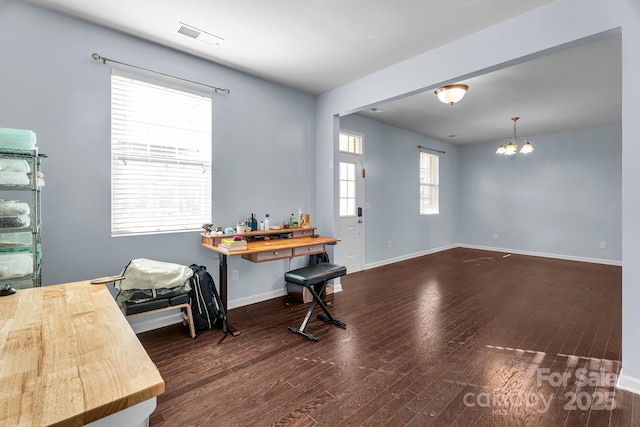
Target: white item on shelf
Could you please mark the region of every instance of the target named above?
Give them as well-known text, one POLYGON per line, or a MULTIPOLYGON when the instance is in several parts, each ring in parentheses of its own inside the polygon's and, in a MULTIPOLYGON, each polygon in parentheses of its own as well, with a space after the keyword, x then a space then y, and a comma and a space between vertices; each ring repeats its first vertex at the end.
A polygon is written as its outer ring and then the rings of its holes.
POLYGON ((0 252, 3 249, 9 249, 22 247, 31 245, 33 242, 32 233, 28 231, 27 232, 9 233, 0 233, 0 252))
POLYGON ((7 185, 28 185, 30 181, 29 177, 26 172, 2 171, 0 171, 0 184, 7 185))
POLYGON ((37 142, 36 134, 32 130, 8 128, 0 128, 0 148, 12 149, 27 150, 33 149, 37 142))
POLYGON ((30 207, 28 203, 20 202, 13 200, 0 200, 0 217, 15 217, 30 214, 30 207))
MULTIPOLYGON (((45 182, 43 173, 41 172, 37 172, 37 186, 39 187, 43 187, 45 186, 45 182)), ((32 183, 32 174, 30 171, 27 175, 29 181, 29 185, 33 184, 32 183)))
POLYGON ((0 159, 0 171, 21 172, 27 173, 31 171, 30 165, 26 160, 20 159, 6 159, 2 158, 4 159, 0 159))
POLYGON ((0 278, 21 277, 33 273, 33 258, 31 253, 0 253, 0 278))
POLYGON ((22 215, 20 216, 16 216, 10 217, 8 216, 4 217, 0 217, 0 228, 25 228, 31 225, 30 215, 22 215))

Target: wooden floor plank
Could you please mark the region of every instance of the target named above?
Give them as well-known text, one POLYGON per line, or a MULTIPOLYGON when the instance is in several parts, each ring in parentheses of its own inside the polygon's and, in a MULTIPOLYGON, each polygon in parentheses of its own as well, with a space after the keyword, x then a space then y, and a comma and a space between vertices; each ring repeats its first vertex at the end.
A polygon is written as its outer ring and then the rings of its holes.
POLYGON ((167 383, 150 421, 152 427, 183 425, 204 426, 476 426, 521 425, 640 426, 640 397, 603 383, 575 385, 580 372, 619 375, 621 344, 621 267, 458 248, 343 276, 343 292, 327 296, 333 316, 347 323, 346 330, 313 318, 306 329, 320 338, 316 343, 289 332, 287 326, 299 326, 309 306, 282 297, 233 310, 228 314, 241 334, 221 341, 221 331, 207 331, 192 340, 179 324, 138 335, 167 383), (598 395, 614 395, 615 409, 589 406, 598 395), (571 410, 570 392, 584 400, 571 410), (554 384, 548 377, 568 375, 570 380, 554 384), (541 399, 550 399, 548 408, 541 399))

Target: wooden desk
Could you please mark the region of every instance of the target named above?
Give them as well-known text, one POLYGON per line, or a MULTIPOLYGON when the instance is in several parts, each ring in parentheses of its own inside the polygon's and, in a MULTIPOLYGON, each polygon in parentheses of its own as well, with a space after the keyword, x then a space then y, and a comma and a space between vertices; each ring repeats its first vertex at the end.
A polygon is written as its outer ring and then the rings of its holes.
POLYGON ((119 419, 118 425, 131 425, 131 409, 151 406, 145 417, 154 409, 156 396, 164 392, 164 381, 104 285, 92 285, 88 281, 20 290, 15 295, 0 297, 0 426, 39 426, 52 425, 79 426, 99 420, 96 424, 109 425, 107 416, 119 419), (123 409, 128 419, 122 420, 123 409))
MULTIPOLYGON (((253 238, 261 236, 272 237, 285 234, 290 234, 291 238, 281 238, 277 239, 248 241, 246 250, 229 251, 218 246, 221 239, 229 237, 225 235, 217 235, 201 234, 201 245, 221 254, 219 267, 220 275, 220 295, 225 309, 228 315, 227 304, 227 256, 239 256, 251 262, 263 262, 322 253, 325 252, 325 245, 335 245, 339 240, 335 238, 319 236, 313 237, 315 228, 291 228, 277 230, 255 231, 237 234, 246 238, 253 238)), ((228 324, 228 330, 235 336, 239 335, 239 331, 228 324)))

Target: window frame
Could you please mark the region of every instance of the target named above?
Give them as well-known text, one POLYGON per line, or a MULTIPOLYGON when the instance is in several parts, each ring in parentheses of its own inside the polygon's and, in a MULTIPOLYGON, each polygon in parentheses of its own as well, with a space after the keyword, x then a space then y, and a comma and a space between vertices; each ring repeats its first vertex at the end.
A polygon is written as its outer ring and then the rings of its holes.
POLYGON ((435 215, 439 214, 439 197, 440 193, 439 182, 439 156, 437 155, 420 151, 419 156, 419 209, 420 215, 435 215), (425 158, 428 159, 429 167, 424 167, 425 163, 425 158), (432 197, 425 197, 427 192, 432 193, 432 197), (432 191, 425 191, 430 188, 432 191))
POLYGON ((112 69, 111 78, 111 128, 110 143, 111 177, 111 233, 112 237, 152 234, 161 234, 202 230, 202 224, 212 222, 212 93, 168 83, 164 81, 112 69))
POLYGON ((346 153, 363 156, 364 136, 365 135, 345 130, 339 130, 339 135, 338 152, 346 153), (343 135, 347 140, 347 148, 349 148, 349 138, 354 137, 352 138, 357 138, 358 142, 358 148, 353 150, 349 149, 345 150, 341 149, 343 140, 342 139, 343 135))
POLYGON ((356 197, 357 193, 357 164, 354 162, 348 162, 340 160, 339 163, 339 192, 338 196, 339 200, 339 217, 344 218, 353 217, 357 217, 357 209, 356 211, 357 199, 356 197))

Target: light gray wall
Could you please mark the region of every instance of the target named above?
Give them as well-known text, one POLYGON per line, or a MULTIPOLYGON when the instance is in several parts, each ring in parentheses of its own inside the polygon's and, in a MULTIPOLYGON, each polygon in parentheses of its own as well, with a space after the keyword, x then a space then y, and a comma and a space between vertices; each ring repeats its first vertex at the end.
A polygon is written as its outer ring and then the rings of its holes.
MULTIPOLYGON (((636 82, 640 66, 640 3, 635 0, 556 0, 541 7, 384 69, 324 93, 318 98, 316 114, 316 140, 318 145, 331 143, 333 149, 316 149, 317 199, 333 200, 336 189, 325 184, 336 175, 330 165, 334 162, 337 146, 335 116, 344 116, 395 98, 435 88, 444 83, 457 81, 517 62, 532 55, 539 55, 579 43, 585 38, 596 37, 603 33, 622 31, 622 152, 622 228, 624 237, 622 243, 623 262, 622 369, 620 383, 640 393, 640 341, 636 333, 640 315, 637 309, 640 304, 640 227, 640 199, 636 196, 640 173, 637 163, 640 158, 640 146, 637 142, 637 136, 640 132, 640 86, 636 82)), ((335 227, 336 209, 320 211, 321 219, 332 232, 335 227)))
POLYGON ((617 261, 622 262, 622 245, 621 126, 610 126, 544 135, 528 135, 534 147, 534 152, 526 155, 500 156, 494 153, 500 141, 462 146, 459 150, 459 170, 460 242, 466 244, 573 257, 617 261), (608 248, 600 249, 600 242, 606 242, 608 248))
POLYGON ((430 249, 459 244, 577 259, 618 263, 622 261, 621 125, 586 129, 546 135, 529 135, 536 151, 528 155, 500 156, 494 153, 500 141, 459 146, 436 140, 356 115, 348 115, 340 119, 340 128, 364 134, 366 179, 365 184, 365 202, 370 206, 364 210, 365 265, 373 265, 419 254, 430 249), (440 158, 440 215, 418 215, 417 145, 446 151, 440 158), (606 242, 607 249, 600 248, 600 242, 606 242))
MULTIPOLYGON (((640 173, 640 144, 635 143, 640 132, 640 85, 635 84, 640 71, 640 4, 635 0, 557 0, 547 5, 375 73, 319 96, 314 108, 312 98, 178 53, 54 14, 15 0, 0 2, 0 50, 3 59, 0 69, 0 126, 34 129, 38 134, 42 150, 50 155, 44 168, 48 183, 43 195, 44 237, 44 279, 47 284, 114 274, 131 258, 141 256, 216 265, 212 255, 197 245, 198 237, 195 233, 112 239, 109 235, 108 68, 90 59, 91 52, 232 89, 230 97, 214 97, 214 114, 228 112, 232 125, 240 127, 224 132, 225 122, 214 122, 214 155, 230 152, 216 148, 216 144, 233 147, 231 158, 213 159, 218 171, 214 175, 214 222, 231 224, 243 213, 280 209, 274 216, 286 214, 300 205, 310 212, 323 233, 334 234, 337 213, 334 206, 337 115, 346 115, 384 100, 427 89, 490 69, 607 31, 621 29, 623 38, 622 213, 623 235, 623 377, 640 391, 640 342, 635 333, 640 316, 640 262, 640 199, 636 196, 640 173), (242 191, 258 179, 269 184, 269 203, 245 201, 246 205, 236 205, 242 191), (258 172, 237 178, 241 156, 257 152, 262 156, 258 172), (274 167, 288 168, 294 161, 304 164, 283 182, 284 171, 271 172, 274 167), (277 109, 273 115, 250 104, 264 96, 257 104, 277 109), (234 193, 234 200, 219 200, 216 195, 234 193), (293 135, 309 135, 309 140, 293 141, 293 135), (277 147, 267 147, 262 141, 277 141, 277 147), (317 209, 304 207, 317 201, 317 209), (231 182, 230 175, 241 182, 231 182)), ((260 265, 242 264, 241 286, 230 286, 230 299, 274 291, 279 286, 285 261, 260 265)), ((239 268, 239 260, 229 268, 239 268)))
MULTIPOLYGON (((92 53, 190 79, 231 89, 231 95, 213 95, 213 222, 220 225, 233 225, 253 212, 261 217, 268 212, 275 221, 286 218, 299 207, 315 216, 314 181, 314 125, 315 101, 313 97, 184 54, 21 2, 8 0, 0 7, 0 51, 2 55, 0 70, 0 127, 32 129, 37 133, 40 151, 50 155, 44 162, 46 185, 42 194, 43 232, 43 284, 51 284, 89 279, 118 273, 130 259, 143 257, 185 264, 196 263, 206 265, 217 278, 217 254, 199 246, 200 237, 198 232, 111 238, 110 233, 110 65, 91 59, 92 53)), ((255 264, 231 257, 228 270, 239 269, 240 282, 229 282, 229 300, 239 303, 272 297, 284 288, 283 275, 290 265, 288 261, 255 264)))
POLYGON ((637 83, 637 77, 640 73, 640 37, 640 2, 629 0, 617 0, 614 5, 615 9, 612 14, 620 23, 623 35, 622 56, 623 93, 622 98, 622 149, 623 153, 622 164, 622 208, 623 252, 622 286, 623 290, 622 313, 622 367, 619 383, 623 383, 626 388, 640 395, 640 339, 637 332, 640 321, 640 248, 640 199, 637 195, 640 178, 640 146, 637 142, 637 136, 640 132, 640 87, 637 83))
POLYGON ((341 128, 365 134, 364 143, 366 177, 364 181, 365 193, 365 203, 369 205, 364 212, 365 266, 421 254, 429 250, 444 247, 457 242, 456 229, 457 215, 458 169, 458 150, 456 146, 356 115, 348 115, 339 119, 341 128), (440 186, 439 215, 419 215, 419 152, 418 145, 424 146, 446 152, 439 156, 440 186))

